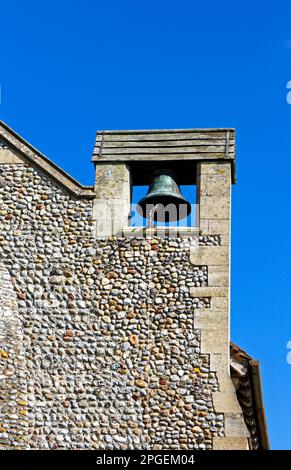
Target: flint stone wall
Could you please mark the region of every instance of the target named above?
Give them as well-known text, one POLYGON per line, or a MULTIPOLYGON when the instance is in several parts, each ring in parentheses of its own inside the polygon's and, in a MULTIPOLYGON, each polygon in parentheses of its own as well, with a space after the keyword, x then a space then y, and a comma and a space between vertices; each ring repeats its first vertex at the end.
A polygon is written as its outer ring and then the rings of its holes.
POLYGON ((220 245, 220 237, 135 239, 114 238, 97 240, 93 235, 92 201, 76 199, 43 173, 30 164, 1 164, 0 213, 0 257, 2 282, 0 288, 0 342, 1 360, 0 383, 0 443, 2 447, 49 449, 61 448, 100 449, 212 449, 214 437, 224 437, 224 415, 214 412, 212 394, 219 389, 215 373, 210 370, 208 354, 201 354, 200 330, 194 327, 194 308, 209 308, 211 299, 192 297, 191 288, 208 286, 208 269, 206 265, 193 265, 190 261, 190 247, 194 245, 220 245))

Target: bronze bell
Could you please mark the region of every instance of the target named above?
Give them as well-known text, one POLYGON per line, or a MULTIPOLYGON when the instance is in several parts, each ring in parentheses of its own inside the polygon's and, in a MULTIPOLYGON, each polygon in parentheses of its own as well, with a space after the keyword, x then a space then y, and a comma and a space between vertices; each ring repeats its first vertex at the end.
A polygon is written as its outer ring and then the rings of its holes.
POLYGON ((173 222, 186 217, 191 213, 191 205, 182 195, 178 185, 175 180, 175 176, 172 170, 166 169, 161 169, 154 172, 153 180, 148 190, 147 195, 140 200, 137 207, 138 212, 144 217, 159 222, 173 222))

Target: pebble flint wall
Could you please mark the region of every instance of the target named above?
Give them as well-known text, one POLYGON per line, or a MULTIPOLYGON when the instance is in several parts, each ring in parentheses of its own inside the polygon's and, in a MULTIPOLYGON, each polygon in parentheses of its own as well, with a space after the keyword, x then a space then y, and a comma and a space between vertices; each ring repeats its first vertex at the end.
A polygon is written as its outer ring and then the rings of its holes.
POLYGON ((109 234, 112 227, 118 232, 128 224, 128 210, 116 215, 110 212, 112 199, 118 199, 125 207, 130 201, 130 162, 101 162, 96 164, 95 196, 91 187, 83 187, 55 167, 50 171, 50 163, 7 128, 2 126, 0 156, 0 282, 0 444, 2 448, 37 449, 248 449, 248 434, 229 373, 229 290, 230 210, 232 161, 197 161, 197 182, 200 210, 199 214, 200 232, 172 237, 149 236, 129 238, 109 234), (99 210, 98 202, 105 199, 109 213, 103 217, 99 210))

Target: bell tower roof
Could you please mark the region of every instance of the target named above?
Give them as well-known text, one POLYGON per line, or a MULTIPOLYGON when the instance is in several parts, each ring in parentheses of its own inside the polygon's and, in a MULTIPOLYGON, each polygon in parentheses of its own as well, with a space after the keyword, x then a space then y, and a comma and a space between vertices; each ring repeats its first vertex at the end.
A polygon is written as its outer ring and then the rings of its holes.
POLYGON ((235 130, 232 128, 219 128, 205 129, 198 128, 194 129, 184 129, 140 130, 111 130, 97 131, 95 144, 92 159, 93 162, 144 162, 157 161, 161 162, 190 161, 231 161, 232 165, 232 182, 235 183, 235 130))

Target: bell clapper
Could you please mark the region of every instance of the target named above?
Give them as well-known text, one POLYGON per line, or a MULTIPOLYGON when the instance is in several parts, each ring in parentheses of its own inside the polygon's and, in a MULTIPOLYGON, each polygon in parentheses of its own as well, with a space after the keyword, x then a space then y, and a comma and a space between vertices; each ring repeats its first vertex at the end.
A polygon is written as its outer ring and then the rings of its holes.
POLYGON ((157 204, 150 210, 149 215, 149 216, 147 228, 153 228, 155 227, 155 223, 154 225, 153 220, 154 214, 158 206, 158 204, 157 204))

